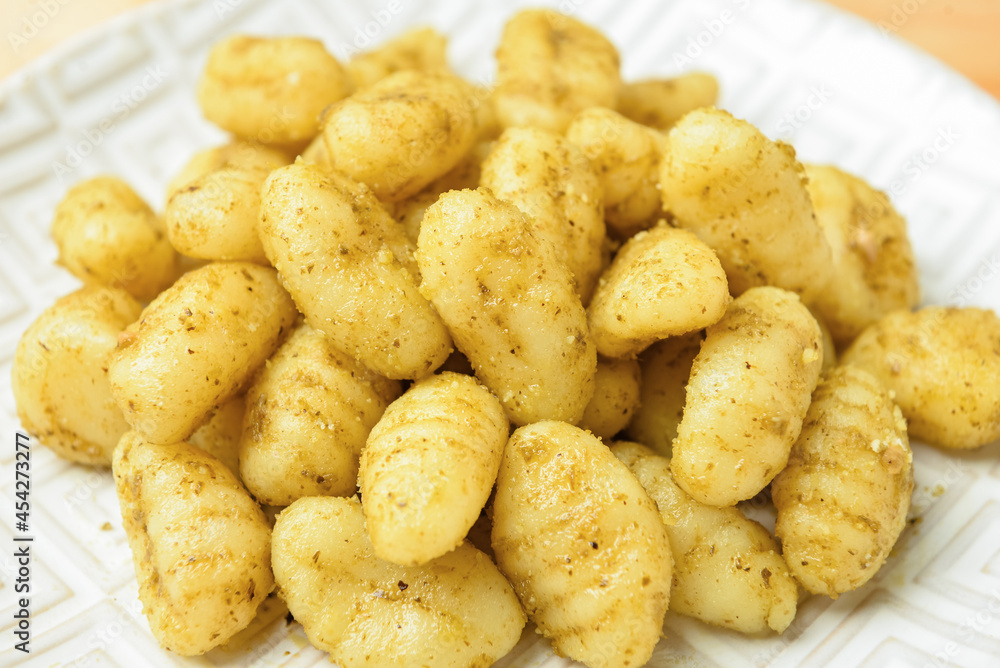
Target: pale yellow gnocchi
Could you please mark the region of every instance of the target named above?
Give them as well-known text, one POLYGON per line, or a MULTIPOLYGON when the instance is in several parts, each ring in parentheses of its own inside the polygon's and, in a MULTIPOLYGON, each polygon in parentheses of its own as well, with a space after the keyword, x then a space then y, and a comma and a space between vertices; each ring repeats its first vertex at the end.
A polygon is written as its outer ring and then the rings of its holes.
POLYGON ((593 395, 597 356, 587 328, 586 315, 567 267, 557 257, 554 248, 537 235, 525 215, 511 204, 498 199, 485 189, 446 192, 426 213, 419 233, 417 258, 422 278, 420 288, 447 325, 459 350, 467 356, 481 381, 499 398, 510 420, 519 426, 544 419, 559 419, 576 424, 593 395))
POLYGON ((497 117, 503 127, 530 126, 562 133, 579 110, 595 106, 614 108, 617 103, 620 85, 619 56, 615 47, 597 30, 561 13, 549 10, 524 10, 513 16, 505 25, 497 52, 497 87, 494 99, 497 117))
POLYGON ((918 303, 920 295, 916 263, 907 234, 905 221, 894 208, 885 194, 874 189, 864 181, 832 166, 806 165, 807 187, 817 218, 832 251, 834 274, 827 286, 815 296, 812 305, 828 325, 835 342, 843 346, 849 344, 863 329, 891 311, 912 308, 918 303))
POLYGON ((141 307, 125 290, 95 285, 82 288, 60 299, 28 327, 18 343, 12 367, 11 380, 18 418, 25 429, 62 458, 86 464, 109 466, 114 448, 129 426, 113 397, 107 373, 109 361, 122 331, 140 317, 141 307))
POLYGON ((731 303, 722 319, 707 329, 706 337, 693 363, 683 414, 673 445, 671 471, 678 485, 697 501, 708 505, 728 506, 757 495, 785 465, 801 427, 822 367, 821 333, 816 322, 795 294, 772 286, 749 289, 731 303))
POLYGON ((663 79, 648 79, 623 84, 619 93, 617 111, 633 121, 663 131, 669 130, 675 123, 687 113, 696 109, 715 106, 719 90, 718 82, 713 75, 703 72, 691 72, 673 78, 663 79))
POLYGON ((213 263, 189 272, 147 306, 138 320, 121 334, 107 370, 112 393, 132 429, 153 443, 171 443, 186 439, 207 419, 213 410, 243 390, 253 374, 277 348, 283 336, 289 332, 297 314, 291 298, 281 286, 273 269, 246 262, 213 263))
POLYGON ((395 72, 408 70, 429 71, 441 71, 449 69, 446 55, 447 45, 447 38, 433 28, 424 27, 412 29, 372 50, 357 54, 346 63, 345 68, 356 88, 360 90, 367 88, 395 72))
POLYGON ((238 448, 241 478, 257 500, 266 505, 287 506, 300 497, 329 495, 350 496, 357 490, 359 458, 369 433, 390 403, 401 391, 399 382, 381 377, 332 347, 323 335, 303 323, 274 354, 249 387, 246 397, 246 412, 238 448))
POLYGON ((490 496, 509 431, 509 423, 498 400, 471 376, 447 372, 417 382, 392 404, 371 431, 364 448, 358 482, 370 537, 376 555, 381 559, 406 566, 424 564, 452 550, 462 543, 490 496))
POLYGON ((620 441, 611 446, 612 453, 627 465, 656 504, 667 530, 674 557, 673 582, 670 595, 670 610, 719 626, 750 634, 774 631, 781 633, 788 627, 796 614, 799 590, 775 539, 762 525, 749 519, 736 507, 720 508, 699 503, 677 486, 670 473, 670 460, 638 444, 620 441))
POLYGON ((454 167, 469 151, 477 139, 477 119, 473 93, 469 85, 445 71, 428 72, 407 70, 394 73, 332 107, 326 112, 323 131, 331 167, 366 185, 381 199, 397 201, 411 196, 454 167))
POLYGON ((669 602, 673 563, 670 543, 656 506, 630 471, 595 437, 570 424, 544 421, 516 429, 506 447, 498 476, 493 515, 492 543, 499 568, 512 584, 530 618, 560 653, 593 668, 637 667, 647 663, 659 638, 669 602))
POLYGON ((665 156, 661 163, 660 182, 664 208, 674 216, 677 225, 695 233, 716 252, 727 275, 731 291, 737 296, 753 286, 770 285, 796 292, 809 302, 825 289, 833 274, 832 254, 822 230, 816 220, 806 186, 806 175, 791 146, 768 139, 756 127, 723 111, 708 107, 687 113, 669 132, 665 156))
POLYGON ((525 615, 511 587, 489 557, 467 543, 423 566, 403 567, 377 558, 366 530, 364 513, 358 498, 312 497, 298 500, 279 514, 274 529, 272 555, 277 591, 314 646, 329 653, 332 661, 345 668, 432 666, 436 668, 486 668, 515 647, 525 623, 525 615))
POLYGON ((222 644, 252 621, 260 605, 272 590, 275 582, 271 570, 271 531, 264 513, 226 465, 195 446, 182 442, 159 445, 148 442, 135 432, 127 433, 115 451, 113 470, 123 521, 139 583, 139 596, 152 633, 162 646, 184 656, 200 655, 222 644))
POLYGON ((632 121, 611 109, 600 107, 591 107, 582 111, 575 116, 566 131, 566 138, 580 148, 588 159, 601 184, 603 192, 604 215, 610 230, 625 239, 655 223, 661 207, 659 188, 659 163, 663 138, 660 133, 632 121))
POLYGON ((327 52, 320 41, 303 37, 259 37, 244 35, 234 35, 219 42, 212 48, 198 87, 198 101, 206 118, 236 136, 252 142, 295 146, 309 142, 320 131, 320 115, 327 106, 349 95, 353 88, 351 80, 339 62, 327 52))
POLYGON ((1000 439, 1000 318, 992 311, 983 309, 928 306, 915 312, 895 311, 885 316, 862 332, 842 357, 842 363, 859 366, 874 374, 889 389, 907 421, 911 437, 945 448, 956 449, 975 448, 1000 439))
POLYGON ((141 301, 147 301, 169 285, 176 277, 178 257, 168 238, 163 223, 143 200, 122 180, 109 176, 100 176, 79 183, 69 190, 56 209, 50 233, 59 250, 59 263, 85 283, 122 288, 141 301))
POLYGON ((626 431, 630 439, 651 448, 661 455, 668 458, 672 456, 672 445, 682 418, 686 397, 686 390, 694 360, 700 350, 703 334, 699 331, 687 335, 665 339, 652 345, 639 356, 638 361, 641 371, 641 381, 638 407, 626 431))
POLYGON ((173 180, 168 188, 164 218, 171 244, 180 252, 191 257, 213 260, 248 260, 262 263, 266 261, 258 229, 261 185, 273 169, 289 163, 289 156, 275 149, 244 142, 235 142, 198 153, 173 180))
POLYGON ((793 448, 787 467, 775 478, 771 490, 777 513, 776 534, 781 541, 789 569, 809 592, 836 597, 866 583, 878 572, 905 526, 913 487, 912 458, 904 420, 887 389, 870 373, 849 365, 836 368, 818 385, 798 440, 793 448))
POLYGON ((599 353, 610 358, 632 358, 656 341, 701 330, 722 318, 731 299, 725 273, 714 252, 690 232, 662 225, 640 232, 625 243, 601 278, 588 312, 590 331, 599 353))
POLYGON ((413 257, 414 245, 366 186, 340 174, 301 161, 274 171, 263 184, 260 229, 265 253, 280 273, 283 282, 311 327, 325 335, 335 348, 381 375, 396 379, 421 377, 441 365, 452 350, 450 335, 430 303, 418 292, 418 269, 413 257))
POLYGON ((583 303, 589 302, 602 266, 602 244, 605 234, 601 184, 581 149, 564 138, 546 130, 528 127, 507 129, 501 136, 483 163, 480 184, 499 198, 511 202, 527 216, 536 234, 551 245, 559 259, 570 269, 583 303))
POLYGON ((640 366, 636 360, 624 359, 612 360, 599 358, 596 370, 594 395, 588 404, 579 423, 581 428, 589 431, 599 438, 609 440, 628 425, 639 406, 640 398, 641 375, 640 366))

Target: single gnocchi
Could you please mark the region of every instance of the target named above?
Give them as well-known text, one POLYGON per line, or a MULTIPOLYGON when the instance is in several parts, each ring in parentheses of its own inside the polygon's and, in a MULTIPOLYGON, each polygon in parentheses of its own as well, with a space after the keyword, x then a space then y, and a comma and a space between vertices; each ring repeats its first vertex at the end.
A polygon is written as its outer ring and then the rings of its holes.
POLYGON ((477 138, 477 119, 473 93, 470 86, 449 73, 407 70, 394 73, 329 109, 326 114, 323 133, 332 167, 369 186, 376 196, 387 201, 398 201, 411 196, 457 165, 473 146, 477 138))
POLYGON ((563 132, 575 114, 585 108, 599 106, 614 108, 617 104, 620 84, 619 55, 615 47, 598 31, 564 14, 549 10, 524 10, 512 17, 504 27, 497 53, 497 86, 494 100, 497 117, 503 127, 522 126, 536 127, 559 133, 563 132))
POLYGON ((257 143, 295 146, 308 142, 320 132, 320 115, 326 107, 352 93, 353 85, 340 63, 327 52, 319 40, 293 36, 268 38, 243 35, 234 35, 215 44, 211 51, 198 87, 198 101, 206 118, 240 138, 257 143))
POLYGON ((391 405, 370 433, 362 456, 359 485, 369 533, 375 554, 381 559, 406 566, 424 564, 452 550, 462 543, 490 496, 509 431, 509 423, 498 400, 471 376, 447 372, 420 380, 391 405))
POLYGON ((732 302, 721 320, 709 328, 692 367, 683 414, 673 445, 671 471, 678 485, 696 500, 707 505, 728 506, 757 495, 785 465, 801 427, 822 367, 821 333, 816 322, 795 294, 775 287, 752 288, 732 302))
POLYGON ((806 175, 791 146, 768 139, 756 127, 721 110, 710 108, 691 111, 669 131, 666 154, 661 164, 660 179, 663 205, 674 217, 677 225, 695 233, 718 254, 734 296, 754 286, 770 285, 796 292, 808 303, 824 290, 833 275, 832 252, 815 217, 806 184, 806 175))
POLYGON ((240 474, 239 459, 239 448, 245 409, 245 396, 241 394, 235 396, 218 407, 204 424, 197 429, 187 440, 188 443, 200 448, 222 462, 239 478, 240 474))
POLYGON ((623 245, 607 270, 603 273, 593 300, 588 308, 588 320, 592 337, 599 353, 610 358, 633 358, 655 341, 700 330, 722 319, 731 300, 725 274, 715 253, 692 233, 663 225, 638 233, 623 245))
POLYGON ((273 269, 246 262, 213 263, 189 272, 147 306, 140 318, 121 334, 107 370, 112 393, 131 427, 152 443, 172 443, 188 438, 216 408, 244 389, 250 378, 278 346, 297 316, 293 301, 280 284, 273 269))
POLYGON ((304 496, 352 496, 357 490, 359 458, 367 437, 390 403, 401 391, 399 382, 383 378, 332 347, 323 335, 303 323, 274 354, 252 383, 246 394, 246 412, 238 448, 241 477, 249 490, 263 505, 286 506, 304 496))
POLYGON ((184 442, 159 445, 148 442, 135 432, 127 433, 114 453, 113 471, 125 530, 132 553, 140 598, 153 635, 164 648, 185 656, 200 655, 222 644, 250 623, 275 584, 271 569, 271 531, 264 514, 227 466, 201 449, 184 442))
POLYGON ((647 663, 659 638, 669 602, 673 561, 668 535, 655 505, 632 474, 597 438, 567 423, 544 421, 516 429, 507 444, 499 473, 494 504, 492 543, 499 567, 513 585, 529 616, 560 653, 593 668, 637 667, 647 663))
POLYGON ((260 229, 264 249, 310 326, 327 337, 335 348, 383 376, 396 379, 415 378, 426 375, 442 364, 452 350, 451 339, 444 323, 418 289, 419 271, 413 256, 414 248, 402 229, 377 200, 370 189, 335 171, 326 171, 304 161, 275 170, 263 185, 260 229))
POLYGON ((704 335, 701 331, 678 337, 672 337, 655 343, 639 356, 638 361, 641 371, 641 380, 638 407, 626 431, 630 439, 651 448, 661 455, 668 458, 672 456, 672 444, 682 419, 686 397, 686 388, 690 378, 692 365, 699 352, 704 335))
POLYGON ((141 301, 148 301, 176 279, 178 257, 168 238, 163 223, 150 208, 126 183, 115 177, 100 176, 80 183, 71 188, 56 209, 50 233, 59 250, 59 263, 85 283, 122 288, 141 301))
POLYGON ((806 165, 807 187, 819 223, 825 234, 833 255, 834 277, 823 291, 818 292, 812 305, 830 328, 834 340, 842 346, 847 345, 866 327, 891 311, 912 308, 918 303, 920 295, 916 263, 907 233, 906 222, 894 208, 886 195, 874 189, 864 181, 832 166, 806 165))
POLYGON ((521 425, 545 419, 559 419, 576 424, 581 418, 594 392, 597 355, 587 329, 586 315, 566 265, 558 260, 555 250, 538 236, 523 213, 511 204, 498 199, 485 189, 446 192, 426 213, 419 233, 417 259, 422 277, 421 290, 447 324, 459 350, 466 355, 483 383, 499 398, 511 422, 521 425))
POLYGON ((241 142, 235 142, 198 153, 173 180, 168 189, 164 218, 171 243, 178 251, 190 257, 213 260, 246 260, 266 263, 258 229, 261 185, 273 169, 290 163, 286 153, 265 146, 241 142))
POLYGON ((617 111, 632 121, 663 131, 669 130, 687 113, 696 109, 715 106, 719 90, 718 80, 712 75, 704 72, 691 72, 673 78, 663 79, 647 79, 623 84, 620 90, 617 111))
POLYGON ((357 498, 311 497, 300 499, 279 514, 274 528, 272 558, 278 593, 315 647, 330 654, 330 659, 342 668, 433 666, 437 668, 487 668, 513 648, 521 636, 526 617, 512 589, 488 556, 466 543, 427 564, 408 568, 378 559, 367 534, 363 510, 357 498))
POLYGON ((370 51, 363 52, 356 55, 347 62, 345 68, 358 91, 367 88, 396 72, 408 70, 427 71, 446 71, 448 67, 446 54, 447 46, 447 38, 433 28, 425 27, 410 30, 370 51))
POLYGON ((93 285, 84 287, 60 299, 28 327, 18 343, 12 367, 11 377, 18 418, 25 429, 62 458, 86 464, 110 466, 113 450, 129 426, 113 397, 107 371, 110 359, 122 331, 138 319, 141 312, 141 305, 122 289, 93 285))
POLYGON ((885 387, 870 373, 852 366, 841 366, 832 371, 817 387, 800 436, 793 449, 787 466, 772 483, 772 496, 777 512, 776 534, 782 542, 789 569, 809 592, 837 597, 868 582, 882 566, 904 528, 913 488, 912 458, 904 418, 885 387))
POLYGON ((512 128, 505 131, 483 163, 480 185, 492 191, 496 197, 511 202, 528 217, 537 235, 552 245, 557 255, 571 271, 584 304, 589 301, 602 266, 602 243, 605 233, 601 185, 584 153, 568 140, 551 132, 535 128, 512 128))
POLYGON ((639 363, 634 360, 611 360, 599 358, 596 370, 594 395, 588 404, 578 426, 605 440, 609 440, 628 425, 639 406, 640 398, 641 374, 639 363))
POLYGON ((655 223, 661 207, 659 188, 659 163, 663 138, 661 134, 628 119, 611 109, 593 106, 582 111, 575 116, 566 131, 566 138, 580 148, 588 159, 601 184, 603 195, 604 213, 609 229, 621 238, 627 238, 655 223))
POLYGON ((955 449, 975 448, 1000 439, 1000 319, 993 311, 984 309, 929 306, 915 312, 895 311, 885 316, 862 332, 842 357, 842 364, 852 364, 870 371, 891 391, 908 424, 909 436, 944 448, 955 449))

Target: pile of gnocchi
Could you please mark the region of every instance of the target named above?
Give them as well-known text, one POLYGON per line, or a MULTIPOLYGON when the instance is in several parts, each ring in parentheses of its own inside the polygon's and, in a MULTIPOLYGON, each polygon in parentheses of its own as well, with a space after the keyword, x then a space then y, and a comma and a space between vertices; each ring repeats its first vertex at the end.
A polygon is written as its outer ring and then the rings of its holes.
POLYGON ((465 82, 447 67, 445 37, 422 28, 341 64, 314 39, 233 36, 212 48, 197 93, 205 117, 233 135, 229 143, 197 153, 168 186, 165 210, 157 214, 120 179, 105 175, 74 186, 56 210, 52 231, 62 265, 85 284, 44 312, 22 336, 13 368, 13 387, 23 427, 66 460, 112 468, 145 614, 161 646, 182 655, 203 655, 248 626, 264 599, 276 592, 312 643, 340 666, 488 666, 512 650, 530 620, 559 653, 594 668, 639 667, 651 658, 668 610, 746 634, 780 633, 790 626, 803 593, 835 597, 866 584, 884 563, 905 524, 914 480, 909 435, 946 449, 976 448, 1000 437, 1000 318, 978 308, 920 308, 917 271, 904 222, 883 193, 833 166, 799 164, 794 149, 715 106, 717 82, 707 73, 623 83, 617 50, 599 31, 555 11, 528 10, 511 17, 500 39, 494 88, 465 82), (777 513, 774 533, 745 515, 739 503, 769 496, 777 513))

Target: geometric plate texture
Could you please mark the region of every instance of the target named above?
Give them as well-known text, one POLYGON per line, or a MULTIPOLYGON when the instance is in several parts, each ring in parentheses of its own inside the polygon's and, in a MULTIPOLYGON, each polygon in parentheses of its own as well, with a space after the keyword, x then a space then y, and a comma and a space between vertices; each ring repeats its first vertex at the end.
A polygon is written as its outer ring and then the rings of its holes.
MULTIPOLYGON (((230 33, 299 34, 320 38, 339 60, 418 25, 430 25, 450 36, 449 59, 460 73, 487 86, 495 76, 493 54, 504 20, 527 3, 441 0, 193 0, 152 3, 86 33, 0 84, 0 432, 7 442, 0 455, 0 666, 329 666, 326 655, 312 648, 277 600, 270 600, 253 626, 228 645, 194 660, 160 650, 143 617, 110 472, 66 464, 42 447, 32 448, 32 654, 12 649, 16 565, 9 554, 15 532, 14 433, 18 426, 8 379, 18 337, 43 309, 78 283, 54 264, 56 250, 48 235, 53 209, 70 185, 103 172, 121 175, 158 210, 163 206, 166 183, 195 151, 223 142, 225 135, 201 118, 194 90, 210 45, 230 33)), ((767 135, 793 143, 802 161, 836 164, 886 191, 909 222, 926 304, 979 305, 1000 311, 1000 105, 943 64, 868 23, 809 0, 703 0, 699 2, 627 0, 533 0, 532 6, 547 4, 602 29, 621 50, 625 79, 707 70, 721 80, 720 106, 760 127, 767 135)), ((651 666, 701 666, 722 668, 1000 666, 1000 444, 953 455, 914 442, 916 473, 912 521, 876 581, 835 601, 817 597, 804 602, 793 625, 780 637, 748 638, 670 614, 651 666)), ((571 666, 531 629, 500 667, 571 666)))

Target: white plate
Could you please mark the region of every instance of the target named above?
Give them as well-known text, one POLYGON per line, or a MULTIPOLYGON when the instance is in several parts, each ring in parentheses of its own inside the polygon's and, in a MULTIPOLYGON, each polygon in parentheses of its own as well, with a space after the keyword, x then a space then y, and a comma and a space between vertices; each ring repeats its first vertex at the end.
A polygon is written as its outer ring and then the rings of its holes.
MULTIPOLYGON (((720 0, 680 3, 609 0, 562 0, 561 9, 603 29, 621 49, 625 76, 670 75, 687 68, 716 72, 722 83, 721 105, 796 146, 803 160, 837 164, 892 192, 894 201, 909 219, 927 303, 974 304, 1000 308, 1000 108, 988 96, 934 60, 872 27, 826 6, 800 0, 720 0)), ((70 184, 101 172, 119 173, 159 208, 167 178, 196 150, 224 137, 200 118, 193 87, 209 45, 229 32, 320 36, 339 58, 366 38, 376 43, 417 24, 431 24, 451 35, 451 60, 461 72, 484 83, 492 77, 492 54, 502 23, 516 7, 481 1, 462 4, 445 0, 374 0, 367 4, 312 0, 217 0, 153 4, 110 22, 41 60, 1 85, 0 104, 0 377, 8 378, 16 340, 40 311, 77 283, 52 263, 57 254, 47 235, 53 208, 70 184)), ((918 474, 913 506, 922 521, 909 529, 875 582, 834 602, 817 596, 802 605, 796 621, 782 637, 749 639, 670 614, 664 639, 649 665, 736 666, 1000 666, 1000 446, 952 457, 916 443, 918 474)), ((263 626, 251 646, 187 661, 158 649, 140 612, 132 566, 109 473, 68 465, 37 446, 33 454, 32 665, 327 665, 325 655, 309 647, 299 626, 279 618, 263 626)), ((13 645, 13 442, 17 422, 8 382, 3 380, 0 401, 3 445, 0 449, 0 567, 0 665, 23 662, 13 645)), ((530 632, 502 666, 564 665, 530 632)))

